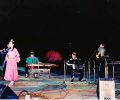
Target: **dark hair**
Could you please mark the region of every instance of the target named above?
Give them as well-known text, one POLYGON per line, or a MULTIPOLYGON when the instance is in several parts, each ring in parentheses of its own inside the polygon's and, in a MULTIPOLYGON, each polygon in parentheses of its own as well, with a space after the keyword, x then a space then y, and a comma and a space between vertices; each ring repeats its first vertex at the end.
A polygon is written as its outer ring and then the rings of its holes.
POLYGON ((76 55, 78 54, 74 51, 73 50, 72 55, 76 55))

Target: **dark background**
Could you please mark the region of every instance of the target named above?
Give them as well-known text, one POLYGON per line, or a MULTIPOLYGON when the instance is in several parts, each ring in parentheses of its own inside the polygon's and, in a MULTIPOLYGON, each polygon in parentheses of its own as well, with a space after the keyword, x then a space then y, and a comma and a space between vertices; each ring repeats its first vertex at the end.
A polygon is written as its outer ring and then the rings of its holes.
POLYGON ((21 57, 21 61, 22 65, 25 61, 25 57, 29 56, 29 52, 34 51, 36 56, 40 56, 39 57, 41 61, 45 61, 45 53, 50 50, 57 50, 63 55, 64 59, 67 59, 70 52, 70 51, 75 50, 79 53, 79 57, 80 57, 85 60, 88 60, 89 58, 98 47, 100 43, 105 43, 106 49, 107 47, 107 52, 113 60, 114 59, 119 60, 120 54, 120 49, 119 45, 120 41, 119 37, 120 27, 120 12, 119 14, 120 8, 120 1, 118 0, 0 0, 0 27, 1 31, 0 36, 0 47, 1 49, 5 48, 9 40, 12 38, 15 40, 15 47, 19 50, 21 57))

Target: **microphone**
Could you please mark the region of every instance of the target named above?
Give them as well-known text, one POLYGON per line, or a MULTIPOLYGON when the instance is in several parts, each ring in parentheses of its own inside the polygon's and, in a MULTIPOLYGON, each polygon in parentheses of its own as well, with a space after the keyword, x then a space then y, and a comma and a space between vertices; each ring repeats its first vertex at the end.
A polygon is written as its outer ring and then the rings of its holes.
POLYGON ((8 47, 8 49, 11 49, 11 47, 8 47))
POLYGON ((1 52, 5 51, 5 47, 4 49, 0 50, 0 52, 1 52))

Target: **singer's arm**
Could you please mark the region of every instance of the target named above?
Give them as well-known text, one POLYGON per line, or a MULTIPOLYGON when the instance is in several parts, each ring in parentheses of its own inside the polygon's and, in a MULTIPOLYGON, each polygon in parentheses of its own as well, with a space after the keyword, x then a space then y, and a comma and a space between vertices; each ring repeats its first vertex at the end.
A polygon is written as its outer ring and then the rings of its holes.
POLYGON ((9 50, 11 48, 6 48, 5 50, 5 48, 2 50, 0 50, 1 54, 6 54, 9 50))

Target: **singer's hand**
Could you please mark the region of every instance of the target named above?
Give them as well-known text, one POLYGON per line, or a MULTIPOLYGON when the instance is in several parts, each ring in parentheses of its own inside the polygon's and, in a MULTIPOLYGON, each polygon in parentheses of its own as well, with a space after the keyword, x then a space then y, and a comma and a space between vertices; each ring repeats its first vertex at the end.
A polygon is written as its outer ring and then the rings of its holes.
POLYGON ((0 50, 1 53, 3 50, 0 50))

